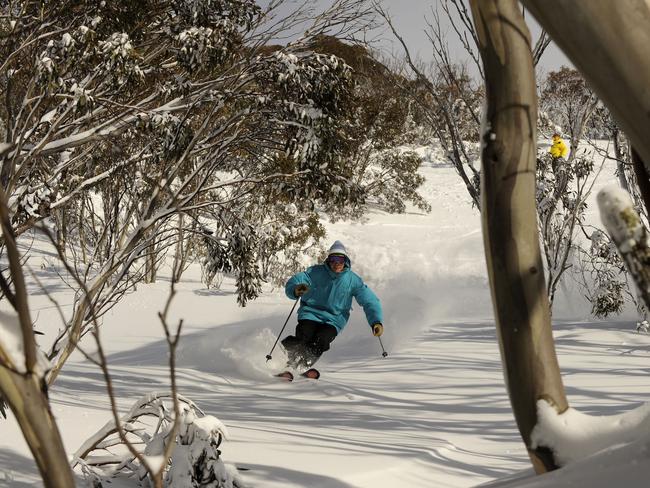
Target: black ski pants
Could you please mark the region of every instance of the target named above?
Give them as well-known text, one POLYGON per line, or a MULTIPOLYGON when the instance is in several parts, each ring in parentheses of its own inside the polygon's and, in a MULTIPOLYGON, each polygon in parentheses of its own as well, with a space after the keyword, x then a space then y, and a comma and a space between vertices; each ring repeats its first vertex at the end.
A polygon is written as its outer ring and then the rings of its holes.
POLYGON ((330 344, 335 338, 337 334, 337 330, 334 326, 324 323, 308 320, 299 320, 296 328, 295 335, 287 337, 281 341, 288 354, 288 366, 295 368, 306 367, 310 367, 319 359, 322 354, 330 348, 330 344))

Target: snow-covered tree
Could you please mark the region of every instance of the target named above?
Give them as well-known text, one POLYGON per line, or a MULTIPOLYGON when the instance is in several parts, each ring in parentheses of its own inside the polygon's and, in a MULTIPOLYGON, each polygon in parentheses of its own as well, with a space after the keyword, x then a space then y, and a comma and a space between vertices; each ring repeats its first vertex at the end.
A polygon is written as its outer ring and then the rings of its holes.
POLYGON ((61 437, 49 405, 47 384, 45 377, 49 364, 43 353, 37 346, 30 313, 26 284, 19 252, 11 225, 4 191, 0 188, 0 224, 5 252, 8 263, 8 278, 4 273, 0 274, 0 287, 11 310, 0 312, 0 401, 3 413, 5 409, 4 402, 9 406, 24 434, 25 439, 33 455, 46 487, 73 487, 74 483, 61 437))
POLYGON ((578 70, 562 67, 557 71, 551 71, 541 83, 540 92, 540 110, 544 111, 554 122, 556 126, 563 128, 569 136, 569 141, 572 149, 569 159, 573 158, 580 141, 587 133, 591 122, 601 102, 591 89, 578 70))
MULTIPOLYGON (((429 211, 429 204, 416 192, 425 179, 418 173, 421 160, 414 152, 406 150, 404 146, 412 142, 414 126, 412 118, 421 114, 412 99, 405 94, 402 86, 411 82, 383 64, 366 46, 348 44, 330 36, 318 36, 310 45, 318 52, 337 55, 352 68, 352 74, 355 85, 349 100, 352 116, 341 135, 349 149, 349 178, 361 187, 364 196, 359 205, 348 207, 346 214, 360 214, 370 205, 392 213, 403 213, 408 202, 425 211, 429 211)), ((339 208, 335 216, 342 216, 339 208)))
POLYGON ((543 153, 537 157, 536 172, 536 194, 538 222, 547 280, 547 291, 551 308, 559 285, 569 269, 573 267, 577 252, 581 250, 578 235, 584 221, 584 215, 586 208, 586 199, 594 182, 594 164, 590 157, 584 155, 554 164, 549 153, 543 153))
POLYGON ((228 436, 227 428, 215 417, 205 414, 190 400, 181 396, 177 397, 179 420, 175 428, 174 410, 171 406, 173 398, 170 394, 151 393, 136 401, 131 408, 119 421, 125 426, 126 441, 138 445, 138 457, 128 451, 124 439, 120 437, 114 421, 110 421, 83 444, 74 455, 72 465, 88 481, 98 486, 111 483, 111 479, 128 478, 138 479, 141 486, 155 486, 151 472, 143 466, 141 459, 145 459, 147 463, 160 469, 162 486, 169 487, 234 488, 243 486, 235 467, 224 463, 219 449, 228 436), (165 450, 171 446, 172 454, 168 461, 165 457, 165 450))
MULTIPOLYGON (((335 146, 346 162, 345 167, 336 169, 341 179, 332 182, 329 190, 333 198, 328 201, 309 199, 296 200, 280 193, 273 195, 273 200, 263 204, 264 194, 257 195, 259 202, 238 209, 252 225, 246 228, 248 250, 257 257, 258 270, 251 266, 249 276, 257 276, 257 282, 264 280, 278 283, 286 279, 287 274, 299 266, 297 257, 312 249, 325 232, 319 221, 319 216, 325 213, 332 219, 360 217, 369 207, 377 207, 389 212, 403 212, 409 202, 426 211, 429 207, 416 190, 424 180, 419 173, 420 159, 416 154, 399 147, 409 141, 409 100, 405 99, 397 84, 397 76, 381 63, 362 45, 347 43, 331 36, 321 35, 309 41, 309 48, 322 55, 340 57, 351 69, 352 88, 346 99, 346 119, 338 128, 335 146)), ((209 285, 223 275, 237 269, 231 258, 235 259, 236 241, 215 239, 221 227, 239 225, 233 212, 211 211, 211 226, 201 239, 208 255, 204 260, 204 279, 209 285)))
MULTIPOLYGON (((433 60, 428 66, 413 57, 407 43, 391 21, 389 12, 380 6, 376 7, 403 48, 406 66, 404 70, 415 82, 404 91, 420 108, 429 135, 438 139, 446 153, 448 161, 453 165, 463 182, 474 205, 478 208, 480 203, 480 176, 477 165, 480 155, 479 139, 482 108, 484 98, 483 69, 479 57, 479 43, 476 29, 466 3, 459 0, 442 0, 433 8, 427 22, 428 27, 426 31, 433 60), (445 26, 450 26, 466 52, 468 61, 480 75, 478 80, 471 76, 467 64, 452 57, 448 40, 449 29, 445 26)), ((535 44, 533 56, 534 64, 538 62, 550 41, 543 30, 535 44)))
POLYGON ((586 295, 592 306, 592 315, 602 318, 622 311, 626 297, 626 292, 628 288, 624 265, 618 253, 615 245, 606 233, 599 229, 595 229, 588 235, 591 245, 588 252, 583 252, 578 248, 580 255, 576 257, 581 260, 580 269, 583 275, 580 283, 586 291, 586 295))
POLYGON ((164 251, 178 245, 184 233, 177 227, 188 221, 187 233, 196 229, 195 223, 218 217, 226 223, 213 238, 232 243, 230 259, 237 274, 241 303, 255 296, 259 287, 258 256, 251 253, 258 238, 254 230, 269 203, 281 201, 301 209, 336 209, 362 198, 362 189, 348 177, 345 145, 341 144, 340 129, 346 122, 346 100, 353 86, 350 67, 336 56, 314 53, 307 40, 324 31, 345 35, 364 23, 364 0, 337 0, 321 15, 312 15, 306 5, 283 20, 275 17, 282 0, 272 2, 264 12, 253 0, 71 1, 42 3, 25 0, 0 4, 0 96, 0 117, 3 139, 0 145, 0 175, 4 254, 12 268, 1 277, 3 296, 17 312, 20 332, 0 336, 0 390, 24 431, 47 486, 72 486, 56 425, 49 411, 46 391, 81 338, 96 329, 103 314, 132 287, 152 272, 164 251), (53 367, 49 372, 39 361, 29 317, 29 307, 14 239, 38 225, 50 236, 78 287, 71 313, 47 355, 53 367), (305 24, 311 17, 314 21, 305 36, 281 48, 268 48, 268 41, 305 24), (22 356, 15 356, 16 343, 7 339, 21 336, 22 356), (35 399, 26 406, 20 399, 26 396, 35 399))
MULTIPOLYGON (((151 277, 163 251, 176 242, 176 215, 185 214, 195 221, 215 217, 225 223, 213 237, 230 244, 241 304, 256 296, 260 283, 257 230, 261 221, 274 219, 275 202, 294 203, 302 213, 313 213, 317 207, 333 211, 363 199, 363 189, 349 177, 348 151, 340 136, 348 115, 347 100, 353 86, 350 67, 336 56, 314 53, 305 37, 282 48, 265 46, 268 40, 304 21, 304 16, 294 14, 281 24, 270 18, 277 1, 264 13, 253 0, 170 0, 162 2, 95 2, 41 5, 33 2, 14 2, 3 11, 4 52, 1 119, 6 127, 2 175, 9 201, 12 225, 17 236, 49 217, 65 237, 81 275, 87 277, 88 296, 80 291, 71 317, 47 355, 56 362, 49 380, 53 380, 72 348, 88 329, 90 302, 100 316, 138 281, 151 277)), ((358 10, 363 1, 338 0, 331 10, 318 17, 309 35, 315 35, 358 10)))

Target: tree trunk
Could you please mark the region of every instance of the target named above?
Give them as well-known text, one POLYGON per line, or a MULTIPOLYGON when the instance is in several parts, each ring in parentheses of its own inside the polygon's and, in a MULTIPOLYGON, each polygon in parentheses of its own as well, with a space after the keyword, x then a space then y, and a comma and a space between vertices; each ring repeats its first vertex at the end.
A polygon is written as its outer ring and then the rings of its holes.
POLYGON ((61 251, 65 256, 66 250, 66 237, 68 234, 67 211, 63 208, 55 212, 55 221, 57 222, 56 231, 56 235, 57 245, 61 250, 61 251))
POLYGON ((561 412, 568 408, 554 346, 536 220, 535 193, 536 139, 537 104, 535 79, 529 33, 516 0, 471 0, 472 12, 479 36, 486 80, 487 113, 483 136, 481 195, 482 224, 488 272, 505 377, 516 421, 536 472, 541 473, 558 467, 550 450, 542 446, 532 447, 531 434, 537 422, 537 402, 544 399, 561 412))
POLYGON ((85 229, 85 221, 84 217, 85 205, 85 195, 80 198, 78 222, 79 244, 80 249, 81 247, 82 259, 82 263, 86 266, 88 262, 87 251, 87 245, 85 229))
POLYGON ((649 175, 650 173, 650 139, 648 132, 650 117, 650 57, 647 50, 650 42, 650 6, 646 0, 522 0, 522 2, 589 82, 590 86, 606 104, 640 156, 649 175))
POLYGON ((613 140, 614 146, 615 156, 617 163, 617 172, 619 183, 624 190, 630 193, 630 189, 625 172, 625 157, 624 152, 621 144, 622 140, 622 134, 619 128, 616 125, 611 132, 611 136, 613 140))
POLYGON ((54 419, 49 407, 44 380, 34 374, 19 374, 4 367, 0 366, 0 389, 15 416, 37 464, 46 488, 74 488, 75 484, 64 446, 54 419))
POLYGON ((642 159, 634 147, 631 149, 633 166, 637 182, 647 215, 650 216, 650 183, 648 167, 642 159))
POLYGON ((156 244, 156 240, 153 234, 153 231, 147 231, 144 237, 149 239, 151 243, 145 250, 145 270, 143 279, 144 283, 152 284, 156 282, 158 259, 158 252, 156 244))

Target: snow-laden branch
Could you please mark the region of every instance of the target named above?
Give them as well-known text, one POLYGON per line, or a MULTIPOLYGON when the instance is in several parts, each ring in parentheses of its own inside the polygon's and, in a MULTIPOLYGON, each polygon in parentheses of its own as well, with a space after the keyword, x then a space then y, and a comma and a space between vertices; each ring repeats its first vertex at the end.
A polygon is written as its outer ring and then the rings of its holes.
POLYGON ((4 142, 0 143, 0 158, 2 158, 13 150, 14 146, 12 143, 9 143, 4 142))
MULTIPOLYGON (((8 368, 17 373, 24 374, 26 370, 25 350, 20 323, 16 313, 0 311, 0 367, 8 368)), ((48 368, 42 368, 41 373, 48 368)))
POLYGON ((645 303, 650 310, 650 249, 648 245, 648 233, 635 209, 630 195, 617 185, 609 185, 601 190, 597 196, 597 200, 602 221, 615 244, 636 284, 638 291, 645 303))
POLYGON ((38 154, 45 155, 52 154, 83 145, 87 143, 104 139, 108 137, 114 136, 125 130, 140 117, 145 116, 149 116, 158 113, 169 113, 181 111, 186 109, 190 106, 182 98, 177 98, 158 107, 143 112, 114 118, 96 127, 91 128, 73 135, 52 141, 44 145, 38 154))
MULTIPOLYGON (((216 480, 226 484, 220 486, 243 487, 234 467, 227 467, 220 458, 219 448, 223 440, 229 437, 227 427, 214 416, 206 415, 190 400, 180 395, 176 395, 178 410, 173 418, 167 404, 173 402, 174 396, 170 394, 161 394, 153 392, 145 396, 134 404, 128 413, 119 418, 110 421, 84 443, 73 456, 72 466, 92 466, 96 468, 95 473, 109 477, 121 471, 142 478, 148 474, 143 469, 145 463, 149 468, 157 470, 160 481, 164 472, 165 486, 208 486, 208 482, 216 480), (127 456, 118 448, 123 447, 125 440, 116 437, 119 431, 116 420, 120 423, 132 447, 138 446, 138 451, 127 456), (162 452, 166 449, 174 451, 170 459, 162 452), (171 426, 178 424, 177 433, 171 426), (140 464, 133 463, 137 459, 140 464)), ((150 477, 155 472, 149 471, 150 477)))
POLYGON ((76 195, 83 192, 85 190, 94 186, 110 177, 125 167, 138 161, 149 159, 150 157, 142 156, 142 152, 116 164, 107 170, 91 178, 85 180, 72 191, 61 198, 52 203, 50 207, 53 210, 63 206, 76 195))

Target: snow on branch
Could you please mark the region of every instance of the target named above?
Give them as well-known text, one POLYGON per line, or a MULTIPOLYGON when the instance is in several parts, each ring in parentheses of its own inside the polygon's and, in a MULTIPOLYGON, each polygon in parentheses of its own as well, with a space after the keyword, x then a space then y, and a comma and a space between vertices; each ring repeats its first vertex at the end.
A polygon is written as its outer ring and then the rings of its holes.
MULTIPOLYGON (((25 348, 23 337, 23 330, 17 313, 4 311, 0 311, 0 365, 20 374, 25 374, 27 371, 26 365, 25 348)), ((41 350, 36 348, 36 361, 35 366, 32 372, 42 377, 50 366, 49 362, 41 350)))
POLYGON ((648 233, 641 220, 628 193, 617 185, 609 185, 598 193, 597 200, 602 221, 614 242, 637 286, 638 291, 644 301, 646 307, 650 307, 650 249, 648 245, 648 233))
MULTIPOLYGON (((165 459, 163 452, 170 442, 175 444, 173 454, 166 468, 165 486, 201 486, 215 488, 234 488, 243 486, 235 467, 224 464, 219 447, 228 436, 227 427, 214 416, 205 415, 192 401, 177 394, 180 410, 180 428, 175 436, 173 429, 173 414, 169 404, 173 402, 171 395, 152 392, 139 399, 120 420, 133 443, 139 445, 141 452, 151 466, 164 467, 165 459)), ((119 476, 129 477, 135 475, 141 480, 148 475, 133 455, 129 455, 123 443, 117 435, 117 428, 114 421, 110 421, 83 444, 73 456, 73 467, 79 468, 87 479, 98 481, 119 476)))
POLYGON ((20 373, 25 373, 25 361, 21 327, 18 317, 16 313, 6 312, 0 311, 0 363, 5 367, 13 369, 20 373))
POLYGON ((40 152, 41 156, 60 152, 66 149, 72 148, 103 139, 114 135, 129 128, 133 122, 151 114, 177 112, 188 108, 188 104, 178 98, 152 109, 147 112, 142 112, 124 117, 117 117, 87 130, 47 143, 40 152))

